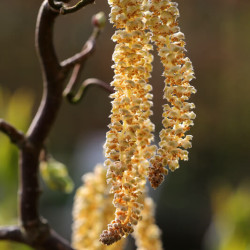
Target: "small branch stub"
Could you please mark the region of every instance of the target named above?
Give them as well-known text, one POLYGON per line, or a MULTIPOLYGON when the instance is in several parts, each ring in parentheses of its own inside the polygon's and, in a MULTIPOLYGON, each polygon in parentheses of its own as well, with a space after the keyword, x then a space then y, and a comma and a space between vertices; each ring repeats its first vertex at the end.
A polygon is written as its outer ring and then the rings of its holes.
POLYGON ((92 17, 92 22, 93 26, 94 26, 100 29, 104 28, 106 24, 106 17, 104 13, 105 12, 100 12, 98 13, 92 17))
POLYGON ((12 143, 16 144, 19 148, 20 147, 26 142, 26 138, 24 134, 16 129, 15 127, 5 121, 1 119, 0 120, 0 131, 1 131, 6 135, 8 136, 12 143))

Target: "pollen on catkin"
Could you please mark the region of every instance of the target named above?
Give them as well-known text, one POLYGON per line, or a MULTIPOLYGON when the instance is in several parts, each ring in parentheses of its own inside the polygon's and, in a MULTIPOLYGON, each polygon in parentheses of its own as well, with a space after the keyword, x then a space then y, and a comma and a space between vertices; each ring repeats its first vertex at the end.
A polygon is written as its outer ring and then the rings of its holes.
POLYGON ((105 249, 114 250, 119 250, 123 249, 124 240, 122 240, 109 247, 102 244, 99 240, 99 236, 102 231, 113 217, 115 210, 112 204, 113 195, 109 193, 109 188, 106 182, 106 169, 99 163, 95 168, 93 173, 88 173, 83 176, 84 183, 77 191, 75 197, 73 209, 73 223, 72 244, 75 249, 80 250, 107 250, 105 249))
POLYGON ((149 53, 153 46, 149 44, 150 38, 150 34, 145 32, 145 28, 143 8, 143 0, 108 0, 111 8, 110 20, 118 30, 115 33, 112 38, 117 44, 113 56, 115 77, 111 85, 115 88, 115 93, 110 96, 113 98, 112 105, 111 122, 109 126, 110 129, 106 136, 106 142, 104 146, 106 159, 105 164, 108 169, 107 174, 107 180, 112 186, 111 191, 114 195, 113 203, 116 209, 114 219, 103 232, 100 237, 100 241, 108 245, 113 243, 133 232, 135 226, 141 218, 140 214, 143 207, 141 199, 142 194, 145 188, 146 178, 149 165, 149 160, 155 153, 156 147, 150 145, 153 139, 154 126, 148 117, 153 113, 150 109, 152 105, 152 94, 149 93, 152 88, 148 83, 152 67, 151 63, 154 57, 149 53))
POLYGON ((144 206, 141 216, 142 214, 142 219, 135 228, 135 230, 133 234, 137 248, 137 250, 150 250, 152 249, 157 250, 161 250, 163 249, 162 244, 160 237, 161 236, 161 232, 159 228, 155 223, 154 215, 155 205, 154 207, 154 202, 151 197, 146 197, 144 201, 144 206))
POLYGON ((111 84, 115 91, 111 96, 112 100, 111 122, 106 137, 106 142, 104 146, 106 159, 105 164, 107 168, 107 181, 111 186, 111 192, 114 196, 113 203, 115 210, 115 217, 108 226, 107 230, 103 231, 99 240, 106 245, 110 245, 133 232, 135 227, 142 218, 142 213, 146 179, 147 176, 153 188, 157 188, 162 182, 169 169, 173 171, 179 167, 179 160, 188 160, 188 153, 186 149, 191 147, 192 135, 185 135, 192 125, 195 115, 192 111, 194 104, 188 102, 191 94, 196 92, 195 88, 188 83, 194 78, 192 63, 185 55, 185 49, 184 34, 180 32, 177 20, 179 13, 176 3, 169 0, 108 0, 111 7, 110 21, 117 29, 112 38, 117 44, 112 58, 114 62, 113 66, 115 75, 111 84), (151 144, 153 140, 154 126, 150 120, 152 103, 151 87, 148 83, 152 69, 153 55, 149 52, 154 48, 150 42, 155 44, 162 63, 164 67, 163 75, 165 79, 164 98, 168 101, 163 107, 163 128, 160 134, 159 148, 151 144))
POLYGON ((184 35, 180 30, 177 20, 179 16, 178 4, 169 0, 150 0, 147 6, 147 19, 146 26, 152 33, 151 41, 156 45, 161 61, 164 67, 163 75, 165 79, 164 98, 169 102, 163 106, 163 128, 160 133, 160 139, 159 148, 156 155, 150 160, 151 164, 149 171, 149 180, 153 188, 157 188, 164 179, 164 174, 167 174, 167 168, 173 171, 179 168, 179 160, 188 160, 188 153, 187 149, 191 147, 191 143, 192 135, 184 135, 193 124, 193 120, 196 114, 191 110, 196 106, 188 102, 190 95, 196 92, 195 88, 188 83, 194 78, 194 74, 192 64, 189 58, 185 56, 185 48, 184 35))

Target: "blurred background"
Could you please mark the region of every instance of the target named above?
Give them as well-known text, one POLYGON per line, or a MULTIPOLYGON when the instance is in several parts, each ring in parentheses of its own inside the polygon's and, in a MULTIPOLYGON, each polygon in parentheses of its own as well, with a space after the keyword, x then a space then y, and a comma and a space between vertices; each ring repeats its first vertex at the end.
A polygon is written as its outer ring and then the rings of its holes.
MULTIPOLYGON (((197 118, 190 133, 194 136, 193 147, 189 152, 189 162, 181 162, 181 168, 167 177, 165 181, 156 192, 150 189, 150 194, 157 203, 156 216, 157 223, 161 229, 164 249, 173 250, 250 250, 250 117, 250 32, 250 0, 178 0, 181 16, 179 20, 180 26, 186 37, 188 56, 193 62, 196 78, 192 83, 198 91, 191 99, 196 105, 197 118)), ((37 13, 42 0, 13 0, 0 2, 0 116, 25 131, 37 109, 42 93, 41 73, 34 46, 34 32, 37 13)), ((81 176, 92 169, 96 163, 103 162, 102 147, 105 139, 111 106, 108 94, 101 89, 92 87, 78 106, 73 106, 64 102, 48 142, 48 150, 57 160, 66 164, 77 188, 81 185, 81 176)), ((91 32, 91 16, 100 11, 110 14, 107 1, 96 0, 96 5, 91 5, 75 14, 59 17, 55 26, 55 43, 59 58, 64 59, 79 51, 91 32)), ((17 166, 17 152, 4 135, 0 135, 0 225, 16 223, 17 166)), ((74 192, 69 195, 49 190, 42 182, 44 192, 41 198, 41 213, 60 234, 70 240, 71 234, 71 214, 74 192)), ((110 39, 114 30, 108 22, 106 27, 98 40, 96 52, 89 60, 82 75, 82 80, 92 76, 98 78, 111 83, 113 75, 111 57, 115 45, 110 39)), ((156 125, 156 141, 161 127, 163 79, 161 75, 163 69, 155 53, 154 69, 150 81, 153 85, 154 103, 152 119, 156 125)), ((29 249, 23 246, 0 242, 0 249, 29 249)), ((126 249, 135 249, 132 239, 126 249)))

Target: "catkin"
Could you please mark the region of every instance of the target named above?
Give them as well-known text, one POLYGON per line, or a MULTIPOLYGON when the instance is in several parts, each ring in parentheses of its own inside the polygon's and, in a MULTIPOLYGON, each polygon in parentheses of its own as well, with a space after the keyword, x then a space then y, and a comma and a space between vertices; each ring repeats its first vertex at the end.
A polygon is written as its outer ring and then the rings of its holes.
POLYGON ((184 135, 193 124, 193 120, 196 114, 191 110, 196 106, 192 103, 188 102, 190 95, 196 92, 195 88, 188 83, 194 78, 194 74, 192 64, 189 58, 185 56, 185 48, 184 35, 180 30, 177 20, 179 16, 178 3, 167 0, 150 0, 147 6, 147 21, 146 25, 152 33, 151 41, 155 44, 162 63, 164 67, 163 75, 165 78, 165 85, 163 98, 167 100, 167 104, 163 105, 163 128, 160 133, 160 139, 159 148, 156 155, 150 160, 151 164, 149 171, 149 177, 152 187, 157 188, 162 182, 167 171, 166 167, 172 171, 176 170, 179 166, 179 160, 188 160, 188 153, 187 149, 191 147, 191 143, 192 135, 184 135))

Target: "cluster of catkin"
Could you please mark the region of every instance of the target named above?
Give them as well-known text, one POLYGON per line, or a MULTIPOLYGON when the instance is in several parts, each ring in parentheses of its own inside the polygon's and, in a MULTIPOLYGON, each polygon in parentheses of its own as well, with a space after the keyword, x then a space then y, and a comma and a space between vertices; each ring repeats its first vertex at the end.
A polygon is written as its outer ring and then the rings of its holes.
MULTIPOLYGON (((95 168, 93 173, 88 173, 83 176, 83 180, 84 184, 77 190, 74 203, 73 212, 73 225, 72 244, 75 249, 80 250, 123 250, 125 243, 125 239, 122 239, 108 247, 99 241, 99 235, 113 217, 115 210, 112 204, 113 195, 109 193, 109 187, 106 182, 106 175, 107 169, 99 163, 95 168)), ((154 204, 152 199, 148 197, 144 201, 144 208, 142 212, 143 219, 139 222, 133 235, 136 242, 137 250, 150 250, 148 249, 162 250, 162 245, 160 239, 160 231, 154 220, 154 204)))
POLYGON ((103 250, 108 249, 112 250, 122 249, 124 243, 124 239, 114 244, 108 248, 99 241, 99 237, 101 233, 107 224, 113 217, 115 210, 112 204, 113 197, 109 192, 109 188, 106 182, 106 169, 99 163, 95 168, 93 173, 88 173, 84 175, 82 179, 84 183, 77 191, 75 196, 73 210, 73 223, 72 244, 75 249, 80 250, 103 250))
POLYGON ((135 230, 133 234, 134 239, 135 237, 135 242, 137 246, 137 250, 151 250, 149 249, 157 250, 161 250, 163 249, 161 240, 160 239, 161 232, 159 228, 155 223, 154 212, 155 208, 153 200, 149 197, 145 197, 144 202, 144 207, 141 214, 142 214, 142 219, 135 228, 135 230))
MULTIPOLYGON (((159 240, 159 229, 154 225, 152 200, 145 198, 146 179, 149 180, 153 188, 157 188, 163 180, 169 169, 173 171, 179 167, 179 160, 188 160, 188 154, 187 149, 191 147, 192 136, 185 134, 193 124, 195 115, 192 111, 195 104, 188 102, 190 95, 197 90, 189 83, 194 78, 192 63, 185 55, 185 49, 184 34, 180 32, 177 20, 179 13, 176 3, 169 0, 108 0, 111 7, 110 21, 117 29, 112 38, 117 44, 113 55, 115 78, 111 84, 115 91, 111 96, 112 102, 111 122, 106 137, 106 142, 104 146, 106 159, 105 164, 106 169, 100 166, 96 168, 94 174, 89 174, 84 177, 85 185, 79 189, 76 195, 74 209, 73 243, 76 249, 106 249, 106 245, 110 245, 134 232, 139 249, 163 249, 159 240), (150 120, 152 103, 152 86, 148 83, 151 76, 153 56, 150 52, 153 48, 153 43, 156 47, 164 68, 165 85, 163 97, 168 101, 163 107, 163 128, 160 134, 159 146, 152 145, 154 126, 150 120), (109 221, 107 229, 102 230, 109 221), (96 238, 100 233, 100 241, 96 238)), ((110 249, 121 249, 123 241, 113 244, 110 249)))
POLYGON ((169 169, 173 171, 179 167, 179 160, 188 160, 188 153, 186 149, 191 147, 192 135, 185 135, 192 125, 195 115, 192 111, 195 104, 188 102, 190 95, 196 92, 195 88, 188 83, 194 78, 192 63, 185 55, 185 48, 184 35, 180 30, 177 20, 179 13, 176 3, 169 0, 108 0, 111 7, 110 21, 117 29, 112 38, 117 44, 113 55, 114 81, 110 84, 114 87, 115 93, 111 95, 112 105, 111 121, 104 146, 106 159, 105 164, 107 168, 107 181, 111 186, 111 193, 114 194, 113 204, 115 208, 115 217, 108 226, 107 230, 103 231, 100 237, 102 243, 109 245, 133 232, 135 226, 142 217, 143 201, 143 195, 147 177, 153 188, 157 188, 163 180, 169 169), (149 50, 153 49, 152 42, 156 47, 164 68, 165 85, 163 98, 168 101, 163 107, 163 128, 160 134, 159 147, 152 145, 154 126, 150 120, 152 101, 151 86, 148 82, 151 75, 153 57, 149 50))
POLYGON ((156 155, 150 160, 151 164, 149 171, 149 177, 152 187, 157 188, 163 180, 166 166, 172 171, 176 170, 179 166, 179 159, 184 160, 188 160, 188 153, 186 149, 190 148, 192 136, 187 134, 185 137, 185 132, 188 131, 193 124, 193 120, 195 117, 195 113, 190 111, 195 107, 193 103, 188 102, 191 94, 196 92, 195 88, 188 83, 194 78, 194 74, 192 64, 189 58, 184 56, 185 49, 184 34, 180 30, 177 20, 179 16, 179 12, 177 7, 177 3, 166 0, 152 0, 148 2, 147 20, 146 25, 152 33, 151 41, 156 45, 161 61, 164 67, 163 75, 165 78, 165 85, 163 98, 169 102, 163 106, 163 128, 160 134, 160 139, 159 148, 156 155))

